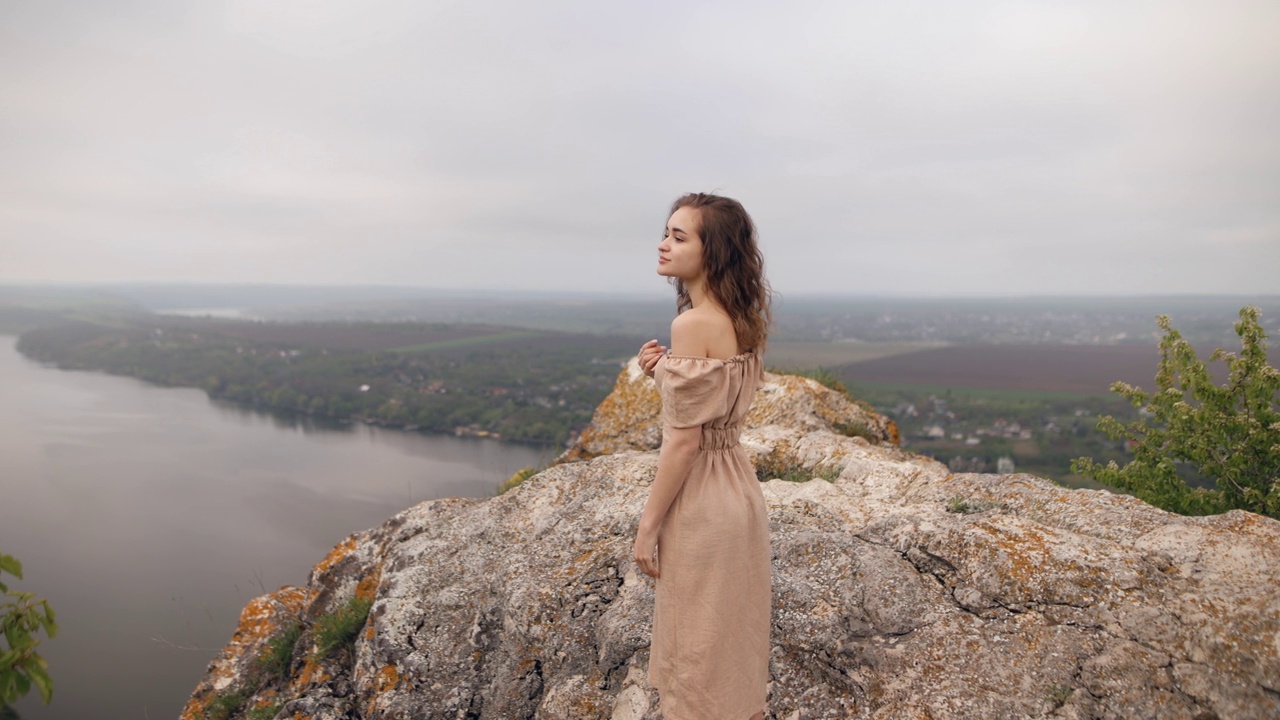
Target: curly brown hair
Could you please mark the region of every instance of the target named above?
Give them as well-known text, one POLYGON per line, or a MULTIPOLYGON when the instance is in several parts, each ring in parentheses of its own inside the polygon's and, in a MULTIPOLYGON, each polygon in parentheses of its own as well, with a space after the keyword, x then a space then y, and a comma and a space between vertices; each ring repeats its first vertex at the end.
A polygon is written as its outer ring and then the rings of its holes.
MULTIPOLYGON (((764 274, 764 259, 758 245, 755 224, 740 202, 733 199, 706 193, 691 193, 680 197, 672 205, 668 217, 682 207, 691 207, 699 211, 701 227, 698 232, 702 245, 708 291, 731 317, 739 347, 759 353, 765 349, 770 321, 772 292, 764 274)), ((682 279, 670 278, 677 291, 677 314, 692 307, 692 301, 682 279)))

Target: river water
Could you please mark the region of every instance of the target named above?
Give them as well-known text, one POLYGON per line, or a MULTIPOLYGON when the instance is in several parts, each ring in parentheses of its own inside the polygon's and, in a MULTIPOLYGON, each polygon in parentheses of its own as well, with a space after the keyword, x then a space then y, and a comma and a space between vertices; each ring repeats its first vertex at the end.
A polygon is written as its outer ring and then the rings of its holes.
POLYGON ((322 427, 306 420, 272 417, 209 400, 201 390, 154 387, 133 379, 44 367, 16 353, 13 336, 0 336, 0 550, 24 562, 24 580, 4 579, 12 590, 30 590, 48 599, 58 615, 59 635, 41 646, 55 684, 54 702, 45 707, 33 693, 15 706, 23 719, 174 719, 214 655, 229 639, 241 609, 249 599, 285 584, 303 584, 311 567, 349 533, 372 527, 410 504, 440 497, 492 495, 498 484, 518 469, 547 461, 548 450, 485 439, 430 436, 362 426, 322 427))

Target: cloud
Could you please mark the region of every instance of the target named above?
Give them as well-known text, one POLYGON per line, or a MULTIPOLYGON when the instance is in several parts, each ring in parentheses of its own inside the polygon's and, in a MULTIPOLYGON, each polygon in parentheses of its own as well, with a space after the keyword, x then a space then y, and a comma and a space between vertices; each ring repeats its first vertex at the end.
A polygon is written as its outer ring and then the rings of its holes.
POLYGON ((1274 267, 1280 267, 1280 137, 1280 49, 1270 36, 1280 19, 1274 3, 798 3, 674 3, 236 2, 55 3, 5 8, 0 34, 0 280, 162 280, 390 283, 461 287, 668 290, 652 273, 653 249, 667 203, 685 190, 717 190, 742 199, 758 220, 775 285, 784 290, 948 294, 1102 292, 1276 292, 1274 267))

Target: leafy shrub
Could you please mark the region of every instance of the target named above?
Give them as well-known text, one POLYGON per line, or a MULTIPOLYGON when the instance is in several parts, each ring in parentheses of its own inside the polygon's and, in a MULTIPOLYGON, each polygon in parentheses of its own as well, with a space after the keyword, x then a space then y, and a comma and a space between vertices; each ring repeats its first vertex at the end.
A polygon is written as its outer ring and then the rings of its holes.
MULTIPOLYGON (((0 635, 4 640, 0 647, 0 708, 4 708, 29 692, 33 684, 46 704, 52 699, 52 681, 47 672, 47 662, 35 650, 41 641, 35 636, 42 630, 48 638, 55 638, 57 630, 54 612, 46 600, 41 599, 29 592, 10 591, 5 583, 0 580, 0 635)), ((22 580, 22 564, 16 557, 0 553, 0 574, 7 573, 22 580)))
POLYGON ((342 648, 351 647, 366 621, 373 602, 371 599, 353 597, 333 611, 320 616, 316 621, 313 630, 317 656, 325 657, 342 648))
POLYGON ((1171 327, 1168 316, 1159 316, 1158 325, 1165 333, 1160 345, 1161 356, 1156 377, 1157 391, 1149 393, 1125 383, 1115 382, 1110 389, 1128 399, 1144 416, 1126 425, 1107 415, 1100 418, 1097 426, 1113 439, 1131 441, 1134 459, 1122 467, 1113 461, 1103 466, 1086 457, 1073 460, 1072 471, 1133 494, 1166 510, 1186 514, 1209 514, 1239 508, 1280 519, 1280 371, 1267 364, 1265 334, 1260 325, 1260 310, 1249 305, 1241 310, 1234 328, 1243 345, 1239 354, 1216 349, 1208 360, 1227 363, 1228 383, 1218 387, 1190 343, 1171 327), (1179 469, 1188 468, 1215 487, 1190 487, 1179 469))

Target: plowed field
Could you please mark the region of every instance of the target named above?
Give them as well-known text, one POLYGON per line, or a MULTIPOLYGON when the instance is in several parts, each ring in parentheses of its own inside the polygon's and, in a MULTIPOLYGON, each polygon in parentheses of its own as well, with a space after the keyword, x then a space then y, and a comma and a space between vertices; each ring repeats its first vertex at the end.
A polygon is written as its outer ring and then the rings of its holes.
POLYGON ((1095 394, 1107 393, 1111 383, 1118 380, 1137 385, 1147 390, 1153 389, 1159 354, 1156 346, 1138 345, 1097 346, 1093 345, 989 345, 985 346, 953 346, 924 350, 845 365, 837 370, 840 376, 854 383, 862 382, 883 384, 1095 394))

